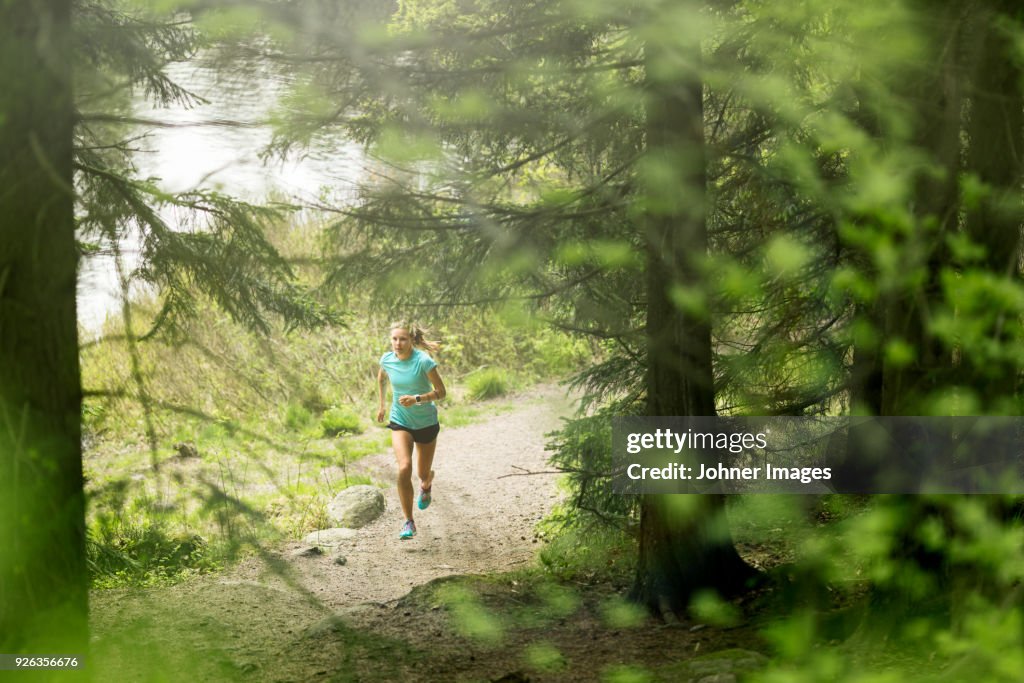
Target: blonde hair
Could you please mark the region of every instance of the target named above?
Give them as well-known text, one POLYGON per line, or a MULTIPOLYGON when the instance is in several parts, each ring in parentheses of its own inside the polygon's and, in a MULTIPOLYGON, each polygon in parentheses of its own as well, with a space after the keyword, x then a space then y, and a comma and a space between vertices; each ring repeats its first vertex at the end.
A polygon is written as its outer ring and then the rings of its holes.
POLYGON ((437 353, 440 349, 440 342, 426 339, 429 330, 416 324, 401 320, 392 323, 389 328, 389 332, 398 329, 403 329, 409 332, 414 346, 432 353, 437 353))

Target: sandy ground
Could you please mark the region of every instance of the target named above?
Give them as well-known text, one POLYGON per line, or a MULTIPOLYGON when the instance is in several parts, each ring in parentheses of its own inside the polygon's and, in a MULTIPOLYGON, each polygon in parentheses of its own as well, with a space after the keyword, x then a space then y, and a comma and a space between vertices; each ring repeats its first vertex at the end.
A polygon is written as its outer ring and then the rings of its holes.
MULTIPOLYGON (((318 649, 316 642, 320 635, 352 629, 344 658, 355 673, 360 657, 373 659, 373 649, 384 646, 375 638, 361 644, 355 632, 368 611, 394 606, 413 588, 445 576, 507 571, 531 563, 539 547, 534 528, 557 501, 556 475, 524 473, 546 471, 545 434, 557 428, 573 408, 561 387, 544 387, 510 399, 521 404, 512 410, 459 429, 441 429, 435 461, 434 499, 428 510, 415 512, 419 535, 410 541, 397 539, 403 518, 394 486, 386 488, 387 510, 381 518, 358 531, 355 539, 315 557, 294 556, 304 545, 299 540, 258 557, 249 558, 232 569, 169 588, 96 592, 92 600, 93 656, 97 680, 224 680, 236 677, 255 680, 332 680, 344 667, 335 648, 318 649), (337 554, 345 555, 345 565, 334 562, 337 554)), ((394 480, 394 455, 385 453, 362 459, 357 467, 382 482, 394 480)))

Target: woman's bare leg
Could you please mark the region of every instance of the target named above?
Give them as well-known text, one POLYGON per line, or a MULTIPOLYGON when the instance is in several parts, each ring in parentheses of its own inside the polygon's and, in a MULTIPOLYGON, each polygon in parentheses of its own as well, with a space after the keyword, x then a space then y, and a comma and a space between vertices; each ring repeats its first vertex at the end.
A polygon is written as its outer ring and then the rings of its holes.
POLYGON ((417 457, 417 474, 420 480, 420 488, 426 491, 430 490, 434 474, 433 470, 431 469, 437 443, 436 437, 435 440, 427 444, 419 443, 415 444, 417 457))
POLYGON ((406 520, 413 520, 412 458, 413 442, 412 435, 408 432, 400 430, 392 430, 392 443, 398 467, 397 485, 400 502, 406 520))

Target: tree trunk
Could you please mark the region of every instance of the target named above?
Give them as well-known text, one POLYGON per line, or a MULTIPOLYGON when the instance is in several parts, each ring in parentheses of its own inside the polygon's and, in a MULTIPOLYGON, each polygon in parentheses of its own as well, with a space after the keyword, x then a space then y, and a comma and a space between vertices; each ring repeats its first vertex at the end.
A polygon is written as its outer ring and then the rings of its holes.
POLYGON ((911 73, 905 96, 913 117, 914 135, 911 143, 923 154, 930 168, 918 171, 913 200, 916 229, 899 244, 909 277, 897 290, 884 293, 882 300, 884 340, 902 340, 915 350, 914 359, 907 363, 883 360, 881 414, 890 416, 928 414, 926 402, 933 393, 951 380, 952 354, 938 343, 928 329, 928 312, 941 297, 941 270, 950 263, 946 240, 957 228, 959 201, 958 185, 961 153, 962 108, 964 103, 963 72, 963 5, 959 2, 949 2, 939 9, 920 2, 917 11, 929 47, 921 69, 911 73))
MULTIPOLYGON (((647 285, 647 413, 652 416, 711 416, 715 414, 710 317, 699 300, 707 294, 701 267, 708 250, 705 205, 706 168, 703 127, 703 87, 696 74, 666 76, 665 64, 682 61, 667 48, 647 45, 648 81, 652 87, 647 112, 647 160, 661 170, 654 175, 662 177, 671 170, 678 187, 649 186, 646 199, 647 285), (695 305, 683 307, 672 297, 673 289, 696 301, 695 305)), ((693 594, 705 588, 732 595, 756 573, 738 555, 730 537, 723 495, 684 496, 646 495, 641 504, 641 526, 638 567, 631 597, 657 613, 684 613, 693 594)), ((690 50, 699 55, 699 45, 690 50)))
MULTIPOLYGON (((929 312, 942 306, 941 273, 953 264, 946 239, 958 230, 961 207, 959 184, 963 154, 963 112, 971 70, 967 46, 970 42, 967 6, 959 1, 936 6, 918 1, 915 8, 928 48, 919 71, 910 75, 904 97, 914 116, 913 146, 927 161, 929 168, 919 170, 912 203, 916 228, 901 245, 907 272, 918 276, 899 291, 889 291, 882 301, 885 340, 900 339, 915 349, 913 361, 903 364, 883 359, 882 416, 930 415, 935 411, 929 399, 954 384, 953 354, 929 330, 929 312)), ((895 576, 916 576, 913 591, 895 580, 875 586, 871 598, 871 620, 863 626, 882 640, 899 643, 905 624, 915 619, 948 620, 950 608, 950 569, 948 556, 921 541, 920 529, 934 523, 951 534, 952 496, 940 502, 909 495, 885 497, 878 505, 894 520, 891 562, 895 576)), ((904 451, 897 446, 892 452, 875 456, 894 460, 903 457, 904 451)))
POLYGON ((0 653, 86 654, 87 578, 84 557, 84 505, 80 434, 81 399, 75 298, 77 255, 73 210, 70 0, 9 0, 0 5, 0 653))
MULTIPOLYGON (((1022 203, 1020 193, 1021 168, 1024 157, 1024 95, 1013 40, 999 25, 999 12, 1011 13, 1017 7, 1008 0, 995 0, 979 11, 979 55, 972 81, 967 164, 969 170, 991 189, 991 193, 966 212, 966 230, 972 241, 986 249, 984 265, 994 276, 1015 279, 1020 275, 1022 203)), ((1005 355, 999 359, 963 354, 960 371, 961 382, 973 389, 986 408, 1012 412, 1013 401, 1020 387, 1020 367, 1005 355)), ((1007 324, 999 319, 990 333, 992 338, 1004 347, 1012 342, 1006 333, 1007 324)))

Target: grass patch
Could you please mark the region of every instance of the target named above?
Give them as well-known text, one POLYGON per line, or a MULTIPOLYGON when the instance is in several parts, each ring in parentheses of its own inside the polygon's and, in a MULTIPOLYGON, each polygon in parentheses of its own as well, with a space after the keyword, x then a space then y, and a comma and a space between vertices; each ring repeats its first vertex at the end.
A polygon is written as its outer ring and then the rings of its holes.
POLYGON ((440 421, 444 426, 453 428, 465 426, 471 424, 480 420, 485 411, 483 407, 460 404, 448 408, 443 411, 440 421))
POLYGON ((461 427, 480 422, 496 415, 514 410, 517 405, 512 403, 493 403, 483 405, 461 404, 450 405, 442 409, 440 420, 442 426, 453 428, 461 427))
POLYGON ((349 408, 345 407, 333 407, 326 411, 321 418, 321 427, 324 436, 336 436, 344 434, 361 434, 364 430, 361 420, 357 414, 349 408))
POLYGON ((216 549, 211 549, 206 539, 197 534, 174 534, 163 525, 155 523, 133 524, 119 522, 91 529, 86 540, 87 562, 95 588, 163 585, 174 583, 190 576, 215 570, 221 567, 216 549))
POLYGON ((636 542, 624 532, 608 527, 571 527, 560 531, 539 554, 540 565, 551 575, 561 581, 594 582, 604 582, 620 585, 627 585, 633 575, 636 552, 636 542))
POLYGON ((341 463, 350 463, 364 457, 386 451, 391 448, 391 434, 390 430, 375 431, 357 438, 347 438, 334 440, 334 449, 341 463))
POLYGON ((490 399, 506 395, 510 390, 512 383, 510 374, 506 369, 490 367, 475 371, 466 377, 466 382, 469 399, 476 401, 490 399))
POLYGON ((349 465, 363 456, 383 450, 383 439, 378 433, 317 441, 276 443, 230 435, 219 426, 177 430, 177 436, 193 436, 191 443, 198 456, 183 457, 172 449, 160 449, 155 456, 160 469, 149 468, 150 453, 140 444, 119 456, 88 461, 90 504, 90 568, 95 588, 173 584, 198 572, 211 571, 234 561, 238 548, 300 537, 313 530, 330 526, 326 511, 327 503, 340 491, 352 485, 374 483, 368 476, 349 473, 349 465))
POLYGON ((301 404, 292 402, 287 405, 282 420, 283 425, 288 429, 295 432, 300 432, 307 428, 313 422, 313 416, 310 410, 301 404))

